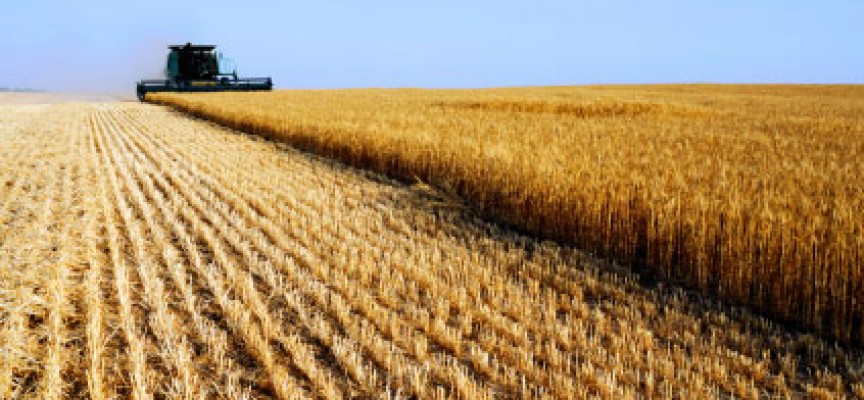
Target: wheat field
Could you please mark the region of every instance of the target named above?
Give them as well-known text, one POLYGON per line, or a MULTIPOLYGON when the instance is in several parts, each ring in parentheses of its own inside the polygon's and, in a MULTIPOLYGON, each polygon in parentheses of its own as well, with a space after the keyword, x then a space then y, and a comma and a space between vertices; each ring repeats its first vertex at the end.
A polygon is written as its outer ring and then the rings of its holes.
POLYGON ((490 219, 505 221, 521 229, 576 246, 644 273, 681 284, 857 346, 864 344, 864 132, 864 86, 790 85, 656 85, 485 89, 481 90, 409 90, 278 91, 266 94, 162 94, 154 100, 248 132, 254 132, 344 160, 348 163, 411 180, 419 179, 465 200, 490 219))
POLYGON ((185 398, 464 398, 653 398, 864 397, 864 353, 672 285, 641 280, 634 273, 579 250, 531 237, 481 219, 453 193, 423 184, 404 183, 147 104, 114 102, 46 104, 0 107, 0 398, 185 398))

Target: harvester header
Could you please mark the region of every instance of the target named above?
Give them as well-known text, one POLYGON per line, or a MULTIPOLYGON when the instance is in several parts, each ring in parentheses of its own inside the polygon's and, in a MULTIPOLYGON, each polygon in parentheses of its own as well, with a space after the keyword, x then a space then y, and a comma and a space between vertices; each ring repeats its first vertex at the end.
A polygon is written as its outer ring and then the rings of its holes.
POLYGON ((143 102, 147 93, 156 92, 206 92, 229 91, 251 91, 272 90, 273 85, 271 77, 261 78, 239 78, 233 61, 222 57, 221 53, 215 51, 216 45, 195 45, 188 43, 184 45, 170 45, 165 70, 165 79, 159 80, 142 80, 137 83, 136 91, 139 100, 143 102))

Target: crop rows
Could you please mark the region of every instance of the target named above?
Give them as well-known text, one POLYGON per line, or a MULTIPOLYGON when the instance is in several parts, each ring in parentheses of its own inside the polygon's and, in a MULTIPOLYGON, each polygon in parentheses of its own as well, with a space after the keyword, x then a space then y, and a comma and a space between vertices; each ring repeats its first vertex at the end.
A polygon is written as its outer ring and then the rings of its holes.
POLYGON ((864 395, 864 359, 860 351, 833 346, 815 336, 791 331, 741 309, 731 308, 674 287, 642 284, 635 275, 573 249, 533 239, 482 221, 446 195, 421 185, 408 186, 280 145, 183 117, 156 106, 106 102, 11 109, 0 117, 0 139, 6 145, 0 159, 0 294, 0 398, 411 398, 579 398, 592 395, 608 398, 665 397, 702 398, 812 395, 821 397, 864 395))

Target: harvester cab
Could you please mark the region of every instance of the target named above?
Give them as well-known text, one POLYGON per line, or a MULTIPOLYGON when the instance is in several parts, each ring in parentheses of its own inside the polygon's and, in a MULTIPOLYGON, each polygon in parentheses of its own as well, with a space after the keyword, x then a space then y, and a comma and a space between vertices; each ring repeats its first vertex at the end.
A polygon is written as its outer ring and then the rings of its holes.
POLYGON ((184 45, 174 45, 168 46, 170 51, 167 58, 164 80, 142 80, 137 83, 136 91, 139 100, 144 101, 147 93, 158 92, 200 92, 272 90, 273 83, 271 78, 238 78, 234 61, 222 57, 221 53, 216 52, 214 45, 194 45, 188 43, 184 45))

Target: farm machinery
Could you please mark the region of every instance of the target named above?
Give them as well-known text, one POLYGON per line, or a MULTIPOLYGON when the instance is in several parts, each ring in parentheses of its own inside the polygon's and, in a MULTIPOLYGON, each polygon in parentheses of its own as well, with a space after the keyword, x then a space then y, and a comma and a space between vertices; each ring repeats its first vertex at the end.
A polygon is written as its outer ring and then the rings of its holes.
POLYGON ((184 45, 174 45, 168 46, 169 50, 165 72, 166 79, 158 80, 142 80, 138 82, 136 90, 138 99, 143 102, 147 93, 160 92, 207 92, 230 91, 267 91, 272 90, 273 85, 271 77, 261 78, 239 78, 233 61, 222 57, 221 53, 216 52, 214 45, 195 45, 188 43, 184 45))

